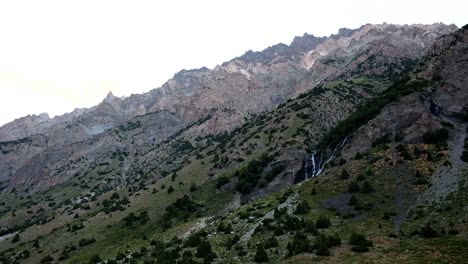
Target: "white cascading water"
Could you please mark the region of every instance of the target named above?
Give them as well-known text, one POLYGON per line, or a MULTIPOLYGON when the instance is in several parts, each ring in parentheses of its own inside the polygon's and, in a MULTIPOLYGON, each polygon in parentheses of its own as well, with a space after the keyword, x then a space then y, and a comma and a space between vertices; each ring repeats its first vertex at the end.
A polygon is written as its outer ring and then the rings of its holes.
POLYGON ((310 154, 307 156, 304 169, 305 175, 304 179, 306 180, 307 179, 319 176, 323 171, 325 167, 325 165, 332 161, 337 150, 343 147, 347 140, 347 136, 336 146, 328 157, 324 162, 323 159, 323 153, 321 150, 319 158, 318 156, 317 158, 317 154, 315 150, 310 154), (309 170, 311 170, 310 174, 309 170))

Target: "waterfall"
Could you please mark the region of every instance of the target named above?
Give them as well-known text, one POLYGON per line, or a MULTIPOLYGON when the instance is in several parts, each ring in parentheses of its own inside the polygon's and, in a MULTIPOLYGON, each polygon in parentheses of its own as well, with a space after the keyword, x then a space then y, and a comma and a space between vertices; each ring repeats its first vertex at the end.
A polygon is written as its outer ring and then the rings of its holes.
POLYGON ((306 169, 310 166, 308 164, 310 155, 309 154, 306 158, 305 163, 305 179, 308 179, 308 169, 306 169))
POLYGON ((312 170, 312 175, 310 176, 315 177, 316 166, 315 157, 316 153, 314 153, 316 152, 312 153, 312 167, 313 165, 312 170))
POLYGON ((328 163, 332 161, 335 156, 336 151, 337 151, 343 147, 347 140, 346 136, 329 154, 329 150, 323 150, 317 151, 313 149, 311 154, 307 155, 305 161, 303 164, 304 176, 304 180, 315 177, 319 176, 323 171, 325 167, 328 163))

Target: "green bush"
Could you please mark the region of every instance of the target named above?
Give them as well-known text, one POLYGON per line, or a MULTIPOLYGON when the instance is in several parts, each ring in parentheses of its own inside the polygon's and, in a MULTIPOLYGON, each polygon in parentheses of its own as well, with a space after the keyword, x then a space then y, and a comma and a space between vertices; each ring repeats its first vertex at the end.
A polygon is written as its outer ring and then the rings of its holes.
POLYGON ((187 240, 184 245, 184 247, 198 247, 198 246, 201 242, 201 237, 199 233, 194 233, 196 234, 192 234, 187 240))
POLYGON ((44 257, 40 260, 40 263, 48 263, 54 261, 54 258, 49 255, 48 255, 44 257))
POLYGON ((365 180, 365 176, 363 174, 359 174, 356 179, 357 181, 361 181, 365 180))
POLYGON ((306 235, 300 232, 297 232, 294 237, 293 242, 289 245, 288 249, 289 251, 288 255, 291 256, 299 254, 305 252, 310 252, 311 250, 310 240, 308 239, 306 235))
POLYGON ((386 144, 390 143, 391 141, 391 134, 385 134, 385 135, 377 139, 372 143, 372 147, 375 147, 379 145, 386 144))
POLYGON ((356 205, 358 204, 358 200, 356 196, 352 195, 349 202, 349 205, 356 205))
POLYGON ((426 238, 435 238, 439 236, 438 232, 432 228, 430 224, 428 223, 427 222, 426 226, 422 227, 420 232, 419 233, 421 237, 426 238))
POLYGON ((427 144, 432 144, 437 145, 444 146, 448 143, 447 142, 449 131, 445 128, 441 128, 441 129, 430 131, 427 132, 423 134, 423 142, 427 144))
POLYGON ((367 252, 369 251, 369 248, 365 246, 359 245, 357 246, 355 246, 351 247, 351 250, 358 253, 367 252))
POLYGON ((293 231, 297 231, 301 229, 302 225, 301 221, 298 217, 287 215, 285 215, 284 220, 284 228, 287 230, 293 231))
POLYGON ((218 188, 218 189, 222 187, 224 185, 228 183, 229 183, 229 179, 225 176, 222 176, 218 178, 216 184, 216 188, 218 188))
POLYGON ((363 158, 363 155, 359 152, 358 151, 355 155, 354 159, 357 160, 359 160, 363 158))
POLYGON ((465 150, 465 152, 464 150, 461 156, 461 160, 465 162, 468 162, 468 151, 465 150))
POLYGON ((351 193, 356 193, 360 191, 360 187, 358 183, 356 181, 352 181, 352 183, 351 181, 348 187, 348 191, 351 193))
POLYGON ((99 255, 95 255, 92 257, 91 258, 88 263, 91 264, 97 264, 101 262, 102 262, 102 260, 99 255))
POLYGON ((170 194, 173 192, 174 192, 174 188, 171 186, 173 185, 169 186, 168 190, 167 188, 167 193, 170 194))
POLYGON ((259 244, 257 247, 256 253, 254 257, 254 261, 258 263, 261 262, 268 262, 269 260, 268 256, 263 246, 263 245, 259 244))
POLYGON ((308 203, 304 200, 301 200, 297 206, 295 212, 294 210, 294 214, 306 214, 310 211, 310 207, 308 203))
POLYGON ((262 173, 267 164, 271 162, 272 158, 267 153, 263 153, 260 157, 249 162, 247 166, 237 171, 233 176, 237 176, 239 180, 236 186, 236 190, 243 194, 247 194, 251 192, 257 185, 260 179, 262 173))
POLYGON ((361 193, 366 194, 370 193, 374 191, 374 189, 370 183, 370 182, 366 180, 366 181, 363 182, 363 185, 361 189, 361 193))
POLYGON ((327 217, 321 216, 320 216, 316 222, 316 228, 318 229, 322 229, 329 228, 331 226, 331 222, 327 217))
POLYGON ((264 248, 267 249, 274 248, 278 246, 278 241, 275 236, 272 236, 268 238, 265 242, 265 244, 264 248))
POLYGON ((126 226, 130 226, 137 222, 141 223, 139 224, 144 224, 148 222, 149 218, 148 212, 146 211, 142 211, 138 216, 136 215, 132 212, 130 214, 123 218, 124 223, 125 221, 126 226))
POLYGON ((347 171, 346 169, 343 169, 340 175, 340 179, 349 179, 350 175, 347 171))
POLYGON ((198 246, 195 256, 199 258, 204 258, 210 254, 212 249, 212 247, 210 243, 208 241, 204 240, 203 241, 202 240, 198 246))
POLYGON ((194 214, 199 211, 200 205, 194 202, 191 198, 186 195, 185 194, 182 198, 178 198, 175 202, 170 205, 166 207, 165 212, 159 224, 165 229, 170 228, 173 224, 173 220, 186 220, 190 218, 194 214))
MULTIPOLYGON (((349 239, 349 244, 355 246, 357 250, 362 250, 365 246, 365 248, 374 246, 373 245, 373 243, 371 240, 367 240, 364 235, 356 233, 352 233, 349 239)), ((357 252, 365 252, 363 251, 355 251, 357 252)), ((354 251, 356 250, 352 250, 354 251)))
POLYGON ((87 239, 84 238, 79 241, 79 246, 82 247, 90 245, 96 242, 95 238, 87 239))
POLYGON ((17 234, 13 237, 12 242, 13 244, 19 242, 20 241, 20 237, 19 234, 17 234))

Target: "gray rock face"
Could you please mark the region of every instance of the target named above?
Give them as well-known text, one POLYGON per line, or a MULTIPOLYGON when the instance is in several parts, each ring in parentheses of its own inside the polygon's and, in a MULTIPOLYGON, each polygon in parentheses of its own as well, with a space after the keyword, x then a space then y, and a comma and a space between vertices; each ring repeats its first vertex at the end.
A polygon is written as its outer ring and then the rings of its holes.
MULTIPOLYGON (((308 34, 295 38, 291 45, 278 44, 261 52, 250 52, 212 69, 182 70, 160 88, 145 93, 122 98, 115 97, 111 92, 98 106, 87 109, 79 109, 65 115, 51 118, 45 115, 24 117, 0 127, 0 180, 9 186, 35 184, 38 189, 62 182, 78 172, 67 168, 66 163, 72 163, 85 156, 90 162, 106 157, 118 150, 134 153, 162 142, 178 131, 199 120, 204 120, 189 129, 194 136, 212 134, 230 130, 240 125, 246 117, 259 112, 270 110, 291 98, 312 89, 323 81, 357 74, 392 78, 409 69, 412 64, 423 55, 438 37, 454 31, 457 27, 440 24, 428 25, 367 25, 355 30, 344 29, 329 38, 317 38, 308 34)), ((444 103, 441 96, 438 102, 444 103)), ((129 158, 129 165, 134 158, 129 158)))
POLYGON ((378 116, 356 132, 356 136, 350 146, 348 153, 362 152, 370 147, 373 141, 387 134, 402 133, 406 142, 420 142, 424 132, 443 127, 441 122, 449 122, 454 124, 463 123, 460 117, 468 113, 468 30, 460 29, 456 33, 440 37, 435 41, 425 57, 421 61, 421 65, 412 77, 431 81, 433 85, 424 91, 406 96, 384 108, 378 116))

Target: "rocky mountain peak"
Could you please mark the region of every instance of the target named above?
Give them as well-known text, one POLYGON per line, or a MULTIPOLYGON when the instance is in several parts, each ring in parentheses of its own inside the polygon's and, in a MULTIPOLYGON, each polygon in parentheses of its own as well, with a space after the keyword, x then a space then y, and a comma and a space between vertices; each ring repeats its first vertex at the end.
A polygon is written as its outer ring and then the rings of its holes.
POLYGON ((113 92, 111 91, 110 90, 104 100, 106 102, 111 102, 115 100, 115 99, 119 99, 118 97, 114 96, 113 92))

